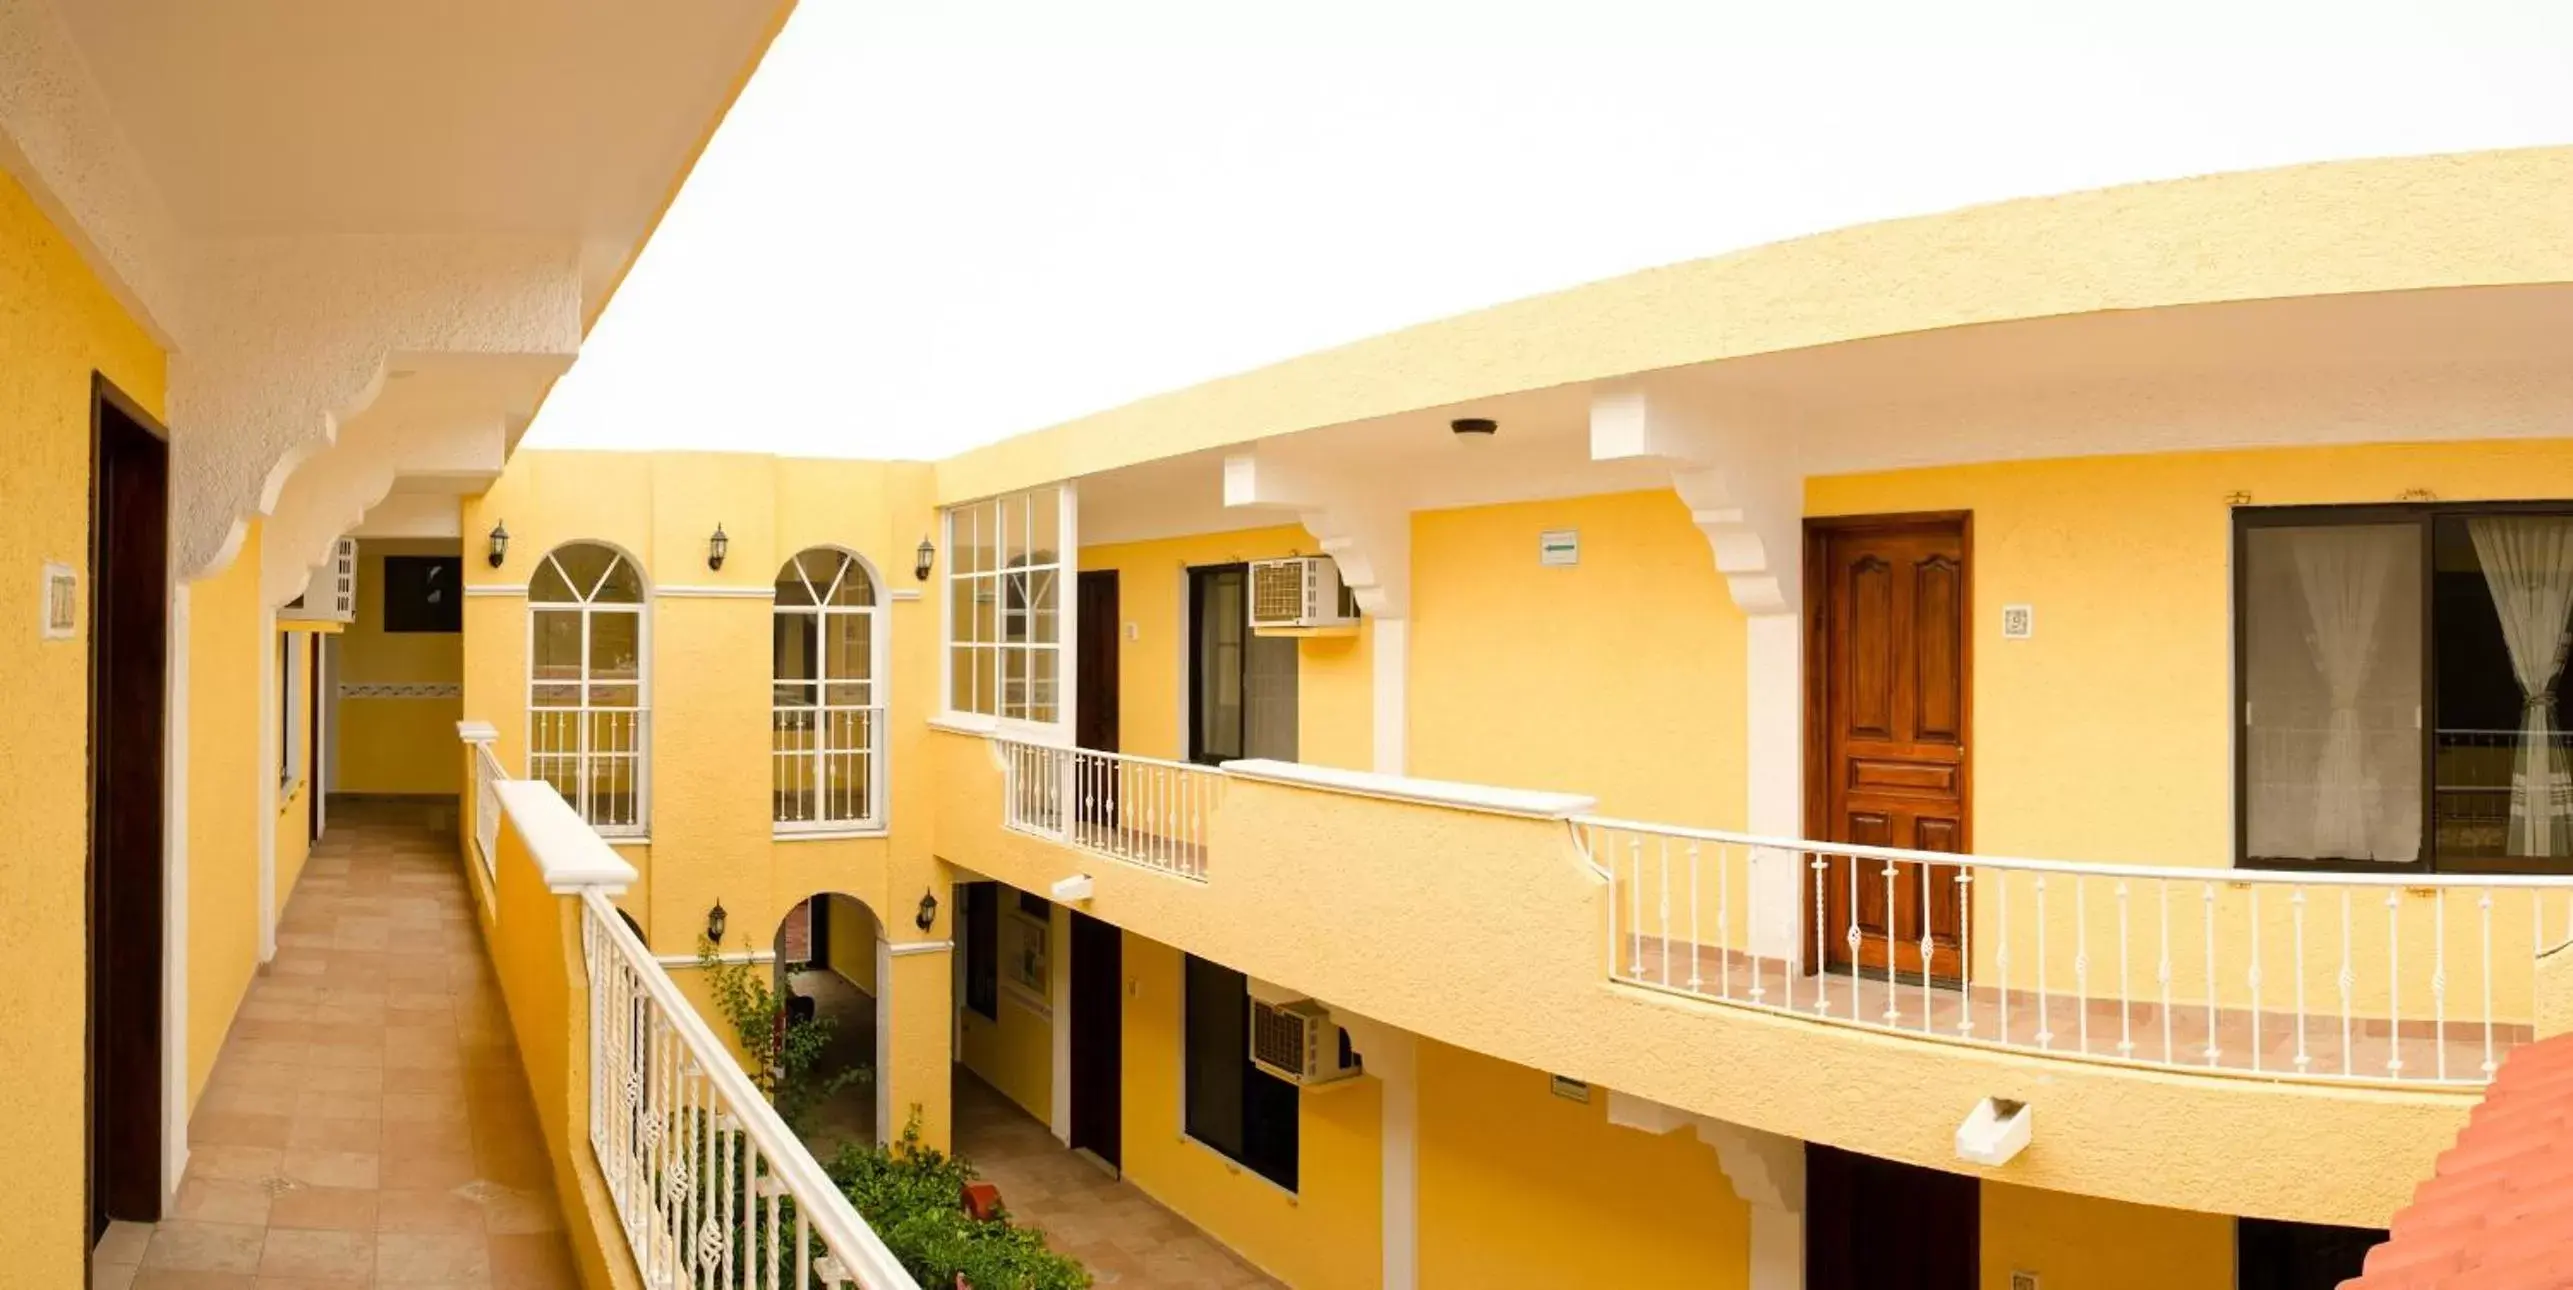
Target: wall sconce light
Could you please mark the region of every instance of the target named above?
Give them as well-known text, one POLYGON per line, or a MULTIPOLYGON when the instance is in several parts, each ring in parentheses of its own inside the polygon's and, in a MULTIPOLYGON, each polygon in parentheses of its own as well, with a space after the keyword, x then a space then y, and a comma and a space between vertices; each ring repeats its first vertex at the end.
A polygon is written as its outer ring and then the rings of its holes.
POLYGON ((1490 442, 1497 435, 1497 422, 1491 418, 1469 417, 1452 419, 1450 427, 1458 442, 1469 444, 1490 442))
POLYGON ((709 538, 708 547, 708 566, 710 570, 721 570, 728 551, 729 540, 720 521, 709 538))
POLYGON ((709 941, 721 946, 727 927, 727 912, 719 899, 708 911, 706 921, 706 934, 709 941))
POLYGON ((488 562, 491 567, 499 567, 504 563, 510 536, 505 526, 505 522, 497 522, 488 535, 488 562))
POLYGON ((936 549, 925 534, 915 553, 915 578, 919 581, 927 581, 932 570, 936 549))
POLYGON ((938 902, 934 892, 924 892, 915 919, 915 925, 923 932, 929 931, 935 924, 938 902))

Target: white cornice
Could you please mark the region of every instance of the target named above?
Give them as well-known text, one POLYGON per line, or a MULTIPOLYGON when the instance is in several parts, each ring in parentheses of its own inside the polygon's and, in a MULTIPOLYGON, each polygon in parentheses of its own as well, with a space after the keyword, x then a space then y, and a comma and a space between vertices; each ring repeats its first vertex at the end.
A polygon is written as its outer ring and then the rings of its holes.
POLYGON ((661 585, 651 588, 650 595, 656 598, 774 599, 774 586, 679 585, 661 585))

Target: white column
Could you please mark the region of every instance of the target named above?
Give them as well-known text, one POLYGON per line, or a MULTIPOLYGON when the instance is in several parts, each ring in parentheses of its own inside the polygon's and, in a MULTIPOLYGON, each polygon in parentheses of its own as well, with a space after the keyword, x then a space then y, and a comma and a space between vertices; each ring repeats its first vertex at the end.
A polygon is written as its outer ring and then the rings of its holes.
POLYGON ((1418 1280, 1418 1037, 1410 1032, 1349 1013, 1334 1013, 1333 1020, 1348 1031, 1351 1044, 1360 1055, 1366 1075, 1381 1083, 1380 1162, 1381 1286, 1386 1290, 1415 1290, 1418 1280))
POLYGON ((1799 1179, 1799 1191, 1791 1198, 1792 1206, 1755 1201, 1750 1204, 1749 1290, 1804 1290, 1803 1198, 1799 1179))
POLYGON ((1407 750, 1407 686, 1408 620, 1392 617, 1372 620, 1372 769, 1380 774, 1399 775, 1405 773, 1407 750))
POLYGON ((263 607, 260 617, 260 688, 264 697, 260 743, 263 753, 258 779, 261 803, 255 824, 259 862, 257 874, 257 961, 263 971, 276 955, 276 824, 279 784, 277 771, 284 751, 279 742, 280 713, 285 702, 276 668, 277 622, 273 608, 263 607))
POLYGON ((176 581, 170 594, 166 644, 164 808, 163 813, 163 1015, 161 1019, 162 1125, 163 1168, 161 1182, 164 1213, 170 1212, 188 1163, 189 975, 189 817, 190 591, 185 581, 176 581))
MULTIPOLYGON (((1802 769, 1802 623, 1796 613, 1753 614, 1746 619, 1746 697, 1747 822, 1751 833, 1790 839, 1804 835, 1802 769)), ((1761 912, 1753 953, 1765 957, 1796 958, 1802 950, 1799 912, 1805 886, 1801 858, 1797 853, 1761 851, 1751 857, 1750 897, 1761 912)))

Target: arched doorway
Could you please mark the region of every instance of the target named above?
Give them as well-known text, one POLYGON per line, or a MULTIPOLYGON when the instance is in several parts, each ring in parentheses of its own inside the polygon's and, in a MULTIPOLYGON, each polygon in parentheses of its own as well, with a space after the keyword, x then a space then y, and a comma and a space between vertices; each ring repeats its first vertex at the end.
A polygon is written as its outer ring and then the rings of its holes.
POLYGON ((881 923, 865 902, 844 894, 824 892, 791 906, 775 936, 777 983, 785 991, 790 1024, 805 1017, 827 1025, 827 1038, 809 1077, 828 1089, 800 1119, 798 1130, 818 1158, 827 1159, 843 1145, 871 1145, 879 1141, 879 1101, 875 1078, 880 1056, 878 1019, 884 985, 881 923))

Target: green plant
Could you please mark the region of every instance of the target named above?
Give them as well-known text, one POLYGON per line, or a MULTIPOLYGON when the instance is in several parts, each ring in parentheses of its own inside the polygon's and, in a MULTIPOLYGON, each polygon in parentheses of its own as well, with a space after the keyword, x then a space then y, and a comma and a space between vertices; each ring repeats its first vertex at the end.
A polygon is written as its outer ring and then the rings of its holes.
POLYGON ((825 1074, 819 1069, 834 1033, 834 1023, 827 1017, 791 1017, 784 992, 772 989, 764 975, 747 962, 722 960, 717 944, 701 935, 698 941, 698 963, 707 975, 716 1003, 730 1023, 743 1050, 753 1059, 752 1081, 788 1124, 802 1134, 808 1114, 843 1088, 871 1080, 872 1070, 864 1064, 825 1074))
POLYGON ((963 1210, 963 1189, 978 1176, 971 1163, 922 1144, 916 1108, 899 1139, 889 1145, 844 1148, 825 1169, 912 1277, 926 1287, 949 1287, 961 1276, 973 1290, 1085 1290, 1092 1280, 1078 1261, 1050 1250, 1039 1232, 1014 1225, 1005 1211, 979 1221, 963 1210))

